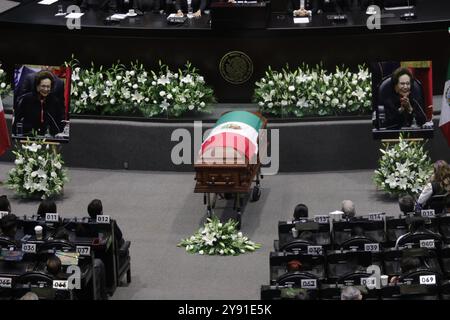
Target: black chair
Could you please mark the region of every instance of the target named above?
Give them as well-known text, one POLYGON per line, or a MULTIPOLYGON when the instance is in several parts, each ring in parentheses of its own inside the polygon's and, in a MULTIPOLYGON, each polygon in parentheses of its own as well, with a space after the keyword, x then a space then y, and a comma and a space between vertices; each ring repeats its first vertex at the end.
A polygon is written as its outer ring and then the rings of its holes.
POLYGON ((74 251, 76 250, 76 246, 72 243, 68 241, 64 240, 54 239, 56 240, 50 240, 45 242, 39 246, 39 251, 74 251))
POLYGON ((414 270, 410 271, 405 274, 401 274, 399 278, 399 282, 401 283, 416 284, 420 284, 420 277, 423 276, 433 276, 435 277, 436 285, 439 285, 442 278, 442 274, 432 270, 428 268, 419 268, 414 270))
POLYGON ((448 244, 444 244, 441 248, 439 258, 440 256, 440 264, 443 272, 446 277, 446 278, 450 278, 450 245, 448 244))
POLYGON ((381 299, 384 300, 440 300, 439 291, 439 286, 435 285, 405 284, 398 285, 394 284, 390 284, 387 286, 381 288, 381 299))
POLYGON ((343 243, 357 236, 363 236, 370 240, 370 243, 381 243, 385 241, 384 221, 377 221, 369 220, 365 218, 355 218, 348 220, 344 221, 340 221, 333 223, 333 244, 335 249, 343 248, 343 243), (352 233, 357 229, 363 230, 364 234, 358 235, 352 233))
POLYGON ((317 278, 321 280, 326 280, 326 259, 324 254, 318 255, 313 255, 302 253, 280 252, 271 252, 269 261, 270 265, 270 279, 272 284, 276 283, 278 278, 283 275, 287 273, 288 265, 289 261, 298 260, 301 264, 301 270, 309 273, 313 275, 317 278))
POLYGON ((131 258, 129 252, 129 250, 131 243, 130 241, 124 241, 121 247, 119 248, 118 253, 118 285, 122 283, 121 282, 122 278, 126 275, 126 282, 129 283, 131 282, 131 258))
POLYGON ((364 278, 367 278, 371 276, 373 276, 365 271, 354 271, 356 272, 351 272, 343 275, 341 276, 337 279, 337 283, 349 286, 362 285, 360 281, 364 278))
POLYGON ((283 245, 280 249, 280 251, 295 252, 300 252, 307 253, 307 247, 313 245, 312 243, 304 240, 298 239, 296 239, 283 245))
POLYGON ((276 283, 280 285, 284 285, 288 284, 295 285, 300 287, 301 285, 302 280, 316 280, 316 284, 319 285, 319 280, 316 276, 311 273, 303 271, 296 271, 294 272, 289 272, 281 276, 277 279, 276 283))
POLYGON ((441 299, 444 300, 450 300, 450 280, 445 280, 441 282, 440 290, 441 292, 441 299))
POLYGON ((445 200, 446 202, 446 197, 449 196, 449 192, 441 195, 433 195, 427 202, 424 208, 425 209, 432 209, 434 210, 436 215, 443 214, 445 214, 446 209, 445 206, 446 208, 445 200))
POLYGON ((355 272, 364 268, 364 269, 373 264, 379 265, 382 270, 381 259, 381 255, 378 253, 362 251, 339 251, 327 251, 327 262, 328 282, 332 283, 336 281, 341 277, 347 274, 355 272))
POLYGON ((0 248, 5 248, 9 249, 11 248, 15 249, 17 247, 17 243, 12 239, 8 237, 2 236, 0 236, 0 248))
POLYGON ((426 232, 418 231, 420 232, 409 233, 402 237, 398 242, 398 246, 401 247, 408 246, 415 247, 419 247, 420 245, 420 241, 425 240, 433 240, 434 242, 434 247, 439 248, 441 247, 442 243, 442 236, 439 234, 434 233, 430 232, 426 232))
POLYGON ((364 236, 355 236, 341 243, 341 248, 345 250, 356 250, 365 251, 365 245, 368 244, 374 244, 375 242, 374 240, 364 236))
POLYGON ((443 237, 443 241, 446 243, 450 243, 450 214, 448 213, 438 217, 439 231, 439 232, 443 237))
POLYGON ((40 300, 69 300, 73 298, 71 290, 59 290, 53 289, 53 282, 54 278, 50 275, 43 272, 28 272, 22 275, 17 278, 15 286, 17 290, 23 292, 24 288, 37 294, 40 300))
POLYGON ((408 225, 405 217, 394 218, 388 217, 386 220, 386 247, 394 247, 397 239, 401 236, 407 233, 408 233, 408 225))
POLYGON ((433 249, 423 248, 406 248, 398 249, 390 248, 383 251, 382 256, 384 267, 384 274, 385 274, 391 277, 394 276, 399 276, 401 273, 401 262, 403 258, 408 257, 413 257, 420 258, 422 264, 426 266, 431 270, 435 272, 442 273, 442 269, 440 265, 438 257, 437 250, 433 249))
POLYGON ((115 250, 115 254, 117 274, 117 286, 121 285, 122 279, 126 276, 126 282, 129 283, 131 282, 131 259, 130 255, 129 250, 131 243, 130 241, 125 241, 123 238, 119 239, 119 235, 114 231, 119 229, 115 220, 111 219, 113 234, 113 241, 115 250))

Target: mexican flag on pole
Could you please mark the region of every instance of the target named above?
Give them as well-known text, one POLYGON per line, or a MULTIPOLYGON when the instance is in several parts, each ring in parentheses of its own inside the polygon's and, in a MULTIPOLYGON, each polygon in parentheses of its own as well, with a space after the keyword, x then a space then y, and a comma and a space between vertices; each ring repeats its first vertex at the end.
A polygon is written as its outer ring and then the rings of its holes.
POLYGON ((450 63, 449 61, 447 76, 442 99, 441 113, 440 117, 439 126, 441 129, 443 134, 447 141, 449 148, 450 146, 450 63))

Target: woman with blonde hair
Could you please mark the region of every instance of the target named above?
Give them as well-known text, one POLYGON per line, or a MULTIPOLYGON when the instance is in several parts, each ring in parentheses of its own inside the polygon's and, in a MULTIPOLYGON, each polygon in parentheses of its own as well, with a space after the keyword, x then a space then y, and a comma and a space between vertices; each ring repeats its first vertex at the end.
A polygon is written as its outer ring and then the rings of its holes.
POLYGON ((434 173, 431 178, 429 183, 424 187, 417 201, 417 202, 422 208, 426 204, 429 199, 434 195, 439 195, 443 194, 450 193, 450 168, 446 161, 442 160, 438 160, 433 164, 434 169, 434 173))

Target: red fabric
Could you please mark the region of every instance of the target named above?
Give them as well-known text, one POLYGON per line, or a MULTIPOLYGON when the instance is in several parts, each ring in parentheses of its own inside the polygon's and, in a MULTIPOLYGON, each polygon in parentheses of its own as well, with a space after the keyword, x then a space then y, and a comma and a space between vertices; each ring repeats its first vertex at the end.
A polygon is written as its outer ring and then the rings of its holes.
POLYGON ((64 91, 65 105, 65 120, 68 120, 69 109, 70 97, 70 93, 71 75, 71 68, 66 68, 65 79, 65 87, 64 91))
POLYGON ((429 68, 409 68, 415 78, 419 80, 422 84, 424 94, 425 112, 427 117, 427 121, 431 121, 433 113, 433 107, 429 108, 433 103, 433 90, 432 73, 431 60, 429 68))
POLYGON ((246 137, 235 133, 227 132, 223 132, 218 134, 211 137, 203 142, 201 150, 202 154, 207 150, 217 147, 232 147, 233 149, 242 153, 246 156, 247 159, 251 159, 255 153, 256 148, 252 142, 246 137))
POLYGON ((59 78, 64 81, 64 99, 65 111, 64 120, 68 120, 70 92, 71 74, 71 68, 65 67, 61 67, 53 70, 53 73, 59 78))
MULTIPOLYGON (((2 107, 0 114, 0 155, 3 155, 6 151, 11 146, 9 136, 9 132, 7 126, 4 112, 2 107)), ((1 105, 1 100, 0 103, 1 105)))
POLYGON ((447 141, 448 146, 450 147, 450 122, 448 122, 443 125, 439 127, 441 128, 443 134, 447 141))

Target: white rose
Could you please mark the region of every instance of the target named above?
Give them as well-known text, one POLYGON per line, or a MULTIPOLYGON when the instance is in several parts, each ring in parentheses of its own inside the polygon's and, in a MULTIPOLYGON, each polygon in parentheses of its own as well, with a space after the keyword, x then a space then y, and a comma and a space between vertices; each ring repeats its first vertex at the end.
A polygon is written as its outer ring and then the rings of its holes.
POLYGON ((6 86, 6 84, 2 82, 0 85, 0 88, 5 88, 6 86))
POLYGON ((123 78, 119 75, 117 76, 116 77, 117 80, 121 80, 123 78))
POLYGON ((294 91, 295 89, 295 87, 293 86, 289 86, 288 89, 290 92, 294 91))
POLYGON ((193 110, 194 109, 194 105, 189 105, 188 108, 189 110, 193 110))
POLYGON ((164 97, 166 95, 165 91, 160 91, 160 93, 159 93, 161 97, 164 97))

